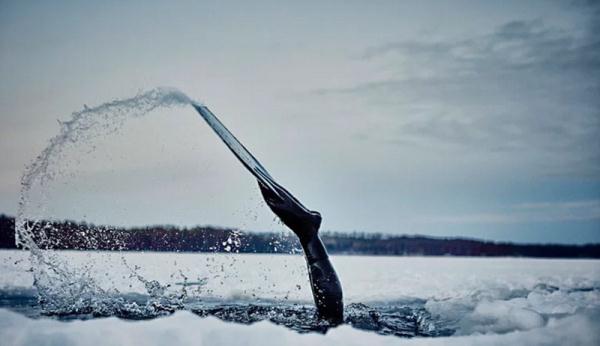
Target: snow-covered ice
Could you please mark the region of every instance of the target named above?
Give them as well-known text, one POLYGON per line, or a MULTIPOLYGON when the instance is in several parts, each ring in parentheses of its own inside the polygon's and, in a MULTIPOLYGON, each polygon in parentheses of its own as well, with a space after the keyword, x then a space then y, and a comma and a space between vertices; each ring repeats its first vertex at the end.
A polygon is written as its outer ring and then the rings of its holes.
POLYGON ((34 320, 4 309, 0 309, 0 335, 4 345, 126 345, 133 344, 156 345, 305 345, 438 345, 562 345, 598 345, 600 341, 600 333, 598 329, 598 314, 589 316, 579 315, 549 320, 546 326, 525 331, 515 331, 504 334, 476 334, 469 336, 403 339, 393 336, 384 336, 369 332, 358 330, 346 325, 330 330, 326 335, 312 334, 301 334, 265 321, 250 325, 244 325, 225 322, 213 317, 201 318, 187 311, 179 311, 170 316, 147 321, 123 321, 114 317, 85 321, 62 322, 54 320, 42 319, 34 320))
MULTIPOLYGON (((427 312, 452 328, 453 336, 429 338, 419 337, 409 339, 382 335, 344 325, 329 330, 325 335, 314 333, 302 334, 267 321, 246 325, 222 321, 214 317, 201 317, 189 311, 178 311, 168 316, 142 321, 122 320, 114 317, 66 322, 46 317, 33 319, 6 309, 0 309, 0 339, 3 345, 66 345, 70 344, 85 345, 98 343, 117 345, 135 343, 158 345, 166 343, 204 345, 337 344, 360 345, 414 344, 419 345, 498 345, 502 344, 539 345, 600 345, 600 260, 552 260, 509 258, 398 257, 333 256, 333 260, 343 285, 346 304, 359 303, 370 305, 393 304, 420 304, 427 312)), ((169 290, 181 289, 181 281, 196 283, 197 295, 203 299, 252 301, 256 300, 291 301, 310 304, 311 298, 303 260, 300 256, 284 255, 233 255, 154 253, 116 253, 60 252, 59 258, 86 271, 101 287, 126 292, 146 293, 146 286, 130 274, 132 269, 147 280, 155 280, 169 290)), ((6 292, 13 290, 31 290, 33 283, 26 252, 0 250, 0 289, 6 292)), ((2 307, 11 307, 4 301, 2 307)))

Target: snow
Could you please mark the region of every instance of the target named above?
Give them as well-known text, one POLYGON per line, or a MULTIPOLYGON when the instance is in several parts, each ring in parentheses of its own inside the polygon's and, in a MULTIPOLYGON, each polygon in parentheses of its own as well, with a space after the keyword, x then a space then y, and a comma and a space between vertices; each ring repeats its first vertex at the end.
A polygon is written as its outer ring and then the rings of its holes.
POLYGON ((543 326, 545 321, 542 316, 534 310, 530 309, 515 301, 486 301, 477 305, 472 313, 467 316, 461 323, 462 327, 459 331, 464 334, 483 333, 487 332, 504 333, 516 330, 527 330, 543 326))
MULTIPOLYGON (((232 344, 256 345, 305 344, 383 345, 394 344, 421 345, 600 345, 600 260, 552 260, 508 258, 395 257, 334 256, 332 260, 343 284, 346 303, 421 302, 428 312, 453 323, 456 334, 450 337, 401 339, 393 336, 384 336, 345 325, 329 330, 326 335, 312 333, 301 334, 267 321, 247 325, 225 322, 213 317, 200 317, 187 311, 179 311, 167 317, 135 322, 111 318, 67 322, 46 318, 32 319, 5 309, 0 309, 0 338, 2 345, 89 345, 98 343, 119 345, 132 343, 161 344, 227 345, 232 344)), ((145 286, 131 275, 131 268, 148 280, 155 280, 173 290, 182 288, 177 284, 186 278, 190 282, 205 282, 195 294, 216 299, 268 299, 311 302, 303 257, 287 255, 220 255, 208 254, 60 252, 56 258, 76 267, 86 268, 86 273, 104 288, 113 288, 123 292, 145 293, 145 286)), ((0 250, 0 288, 4 290, 31 289, 33 283, 26 252, 0 250)))
POLYGON ((383 336, 355 329, 349 326, 342 326, 329 331, 326 335, 314 334, 299 334, 283 327, 265 321, 250 325, 244 325, 224 322, 213 317, 201 318, 187 311, 179 311, 170 316, 147 321, 124 321, 113 317, 86 321, 59 322, 55 320, 41 319, 34 320, 0 308, 0 335, 4 345, 122 345, 133 344, 156 345, 260 345, 264 346, 275 345, 384 345, 554 345, 599 345, 600 335, 596 321, 599 315, 591 316, 580 315, 559 319, 551 319, 545 327, 530 330, 525 332, 517 331, 509 333, 437 338, 424 338, 402 339, 392 336, 383 336))

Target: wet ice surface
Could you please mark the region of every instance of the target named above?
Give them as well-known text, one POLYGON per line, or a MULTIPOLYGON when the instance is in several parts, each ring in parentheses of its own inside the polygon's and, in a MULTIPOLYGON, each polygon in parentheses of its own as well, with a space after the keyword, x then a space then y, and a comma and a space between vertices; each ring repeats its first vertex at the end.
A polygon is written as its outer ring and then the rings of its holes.
MULTIPOLYGON (((81 269, 107 293, 103 297, 87 296, 78 284, 80 278, 74 276, 68 286, 80 289, 81 294, 68 297, 56 304, 39 304, 33 284, 26 252, 0 251, 0 307, 16 311, 18 316, 3 310, 0 314, 0 336, 32 333, 31 324, 51 325, 59 330, 67 328, 63 320, 84 320, 83 325, 105 323, 100 317, 119 318, 123 320, 143 320, 142 325, 156 324, 169 329, 175 319, 195 325, 189 333, 214 328, 233 331, 236 325, 251 324, 246 332, 250 345, 257 330, 269 329, 267 335, 280 333, 281 328, 290 332, 290 340, 302 340, 291 335, 320 335, 326 341, 341 333, 357 338, 377 344, 389 339, 409 341, 405 337, 414 337, 411 342, 451 340, 461 344, 486 342, 481 337, 490 338, 490 343, 559 344, 566 339, 572 344, 599 344, 600 262, 577 260, 498 259, 476 258, 365 257, 334 256, 333 260, 344 287, 346 309, 344 326, 333 328, 315 318, 303 257, 283 255, 215 255, 209 254, 60 252, 58 257, 81 269), (25 323, 10 324, 24 315, 33 318, 25 323), (217 321, 238 322, 221 326, 217 321), (377 334, 388 336, 378 340, 377 334)), ((132 328, 130 322, 121 322, 124 329, 132 328)))

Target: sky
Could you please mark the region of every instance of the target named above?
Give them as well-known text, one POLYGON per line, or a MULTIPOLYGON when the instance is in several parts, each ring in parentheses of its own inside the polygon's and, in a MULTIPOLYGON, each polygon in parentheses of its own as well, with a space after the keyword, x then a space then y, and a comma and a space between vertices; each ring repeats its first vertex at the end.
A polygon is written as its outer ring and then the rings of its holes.
MULTIPOLYGON (((323 230, 412 234, 535 243, 600 243, 600 7, 592 1, 338 1, 318 2, 142 1, 136 2, 0 1, 0 213, 16 214, 22 171, 44 148, 72 112, 161 86, 175 87, 206 104, 281 183, 310 208, 323 214, 323 230)), ((259 231, 283 229, 261 200, 256 183, 191 108, 163 109, 127 122, 119 132, 77 145, 63 157, 65 174, 45 187, 44 213, 49 217, 118 225, 172 224, 183 225, 211 224, 259 231)))

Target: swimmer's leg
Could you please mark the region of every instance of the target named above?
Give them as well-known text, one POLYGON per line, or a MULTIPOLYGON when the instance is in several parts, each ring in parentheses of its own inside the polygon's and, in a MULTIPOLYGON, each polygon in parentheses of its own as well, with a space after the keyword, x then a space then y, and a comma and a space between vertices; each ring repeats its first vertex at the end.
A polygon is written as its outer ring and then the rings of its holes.
POLYGON ((318 235, 321 218, 319 213, 307 209, 285 189, 276 183, 263 166, 254 157, 217 118, 206 106, 192 102, 192 105, 241 162, 257 179, 264 198, 271 209, 299 238, 306 257, 313 295, 319 316, 336 323, 343 321, 343 308, 342 289, 336 273, 327 255, 325 248, 318 235))
POLYGON ((329 259, 326 249, 319 236, 318 232, 321 222, 321 217, 319 213, 307 209, 285 189, 274 183, 277 193, 273 193, 269 188, 259 183, 263 196, 269 207, 298 237, 305 254, 313 296, 319 317, 334 323, 341 323, 343 319, 343 297, 341 284, 329 259))
POLYGON ((341 285, 334 268, 329 259, 324 245, 317 234, 311 240, 302 245, 307 263, 313 296, 319 317, 323 318, 335 323, 339 323, 343 321, 343 298, 341 285))

